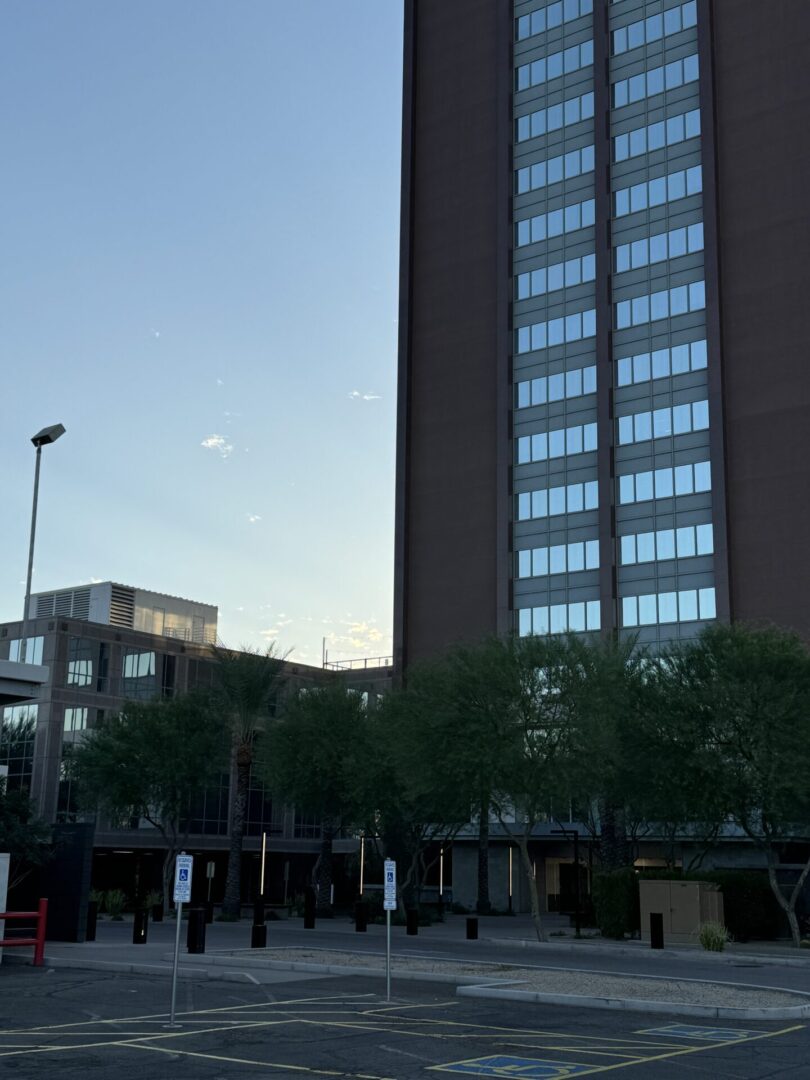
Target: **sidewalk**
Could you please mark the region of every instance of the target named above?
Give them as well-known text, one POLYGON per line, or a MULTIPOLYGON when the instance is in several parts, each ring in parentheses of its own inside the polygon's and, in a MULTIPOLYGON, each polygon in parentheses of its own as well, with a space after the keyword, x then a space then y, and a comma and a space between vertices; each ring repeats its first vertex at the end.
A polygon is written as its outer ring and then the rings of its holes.
MULTIPOLYGON (((730 1019, 810 1016, 810 983, 808 959, 782 955, 784 950, 760 950, 746 962, 746 953, 708 954, 699 949, 683 948, 653 952, 638 942, 620 943, 587 939, 539 943, 525 936, 533 930, 530 919, 481 918, 479 940, 466 941, 466 918, 455 916, 443 924, 420 928, 417 936, 407 936, 403 926, 394 929, 392 948, 394 977, 401 980, 432 981, 456 986, 456 994, 532 1001, 536 1003, 607 1009, 622 1009, 730 1019), (766 968, 755 984, 741 968, 766 968)), ((380 976, 384 957, 385 926, 370 926, 367 933, 357 933, 348 919, 319 920, 315 930, 305 931, 300 918, 267 923, 267 949, 250 949, 251 922, 208 924, 205 954, 189 955, 186 949, 186 925, 181 926, 180 973, 183 978, 268 983, 357 975, 380 976)), ((84 944, 48 942, 45 965, 138 975, 164 975, 171 973, 176 926, 173 920, 150 925, 147 944, 132 944, 132 921, 104 921, 98 925, 98 941, 84 944)), ((7 954, 3 964, 30 962, 29 954, 7 954)))

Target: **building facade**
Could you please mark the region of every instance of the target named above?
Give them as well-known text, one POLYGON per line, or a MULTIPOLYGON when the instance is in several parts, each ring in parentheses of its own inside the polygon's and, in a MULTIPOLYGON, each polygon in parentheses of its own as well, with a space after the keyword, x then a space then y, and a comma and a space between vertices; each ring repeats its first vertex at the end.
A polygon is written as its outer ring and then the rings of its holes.
POLYGON ((803 66, 810 42, 810 7, 801 0, 553 0, 406 0, 395 617, 395 663, 401 668, 454 642, 512 630, 522 634, 617 630, 653 647, 696 634, 712 620, 770 621, 810 634, 810 588, 803 558, 810 539, 810 382, 802 302, 810 281, 807 265, 810 85, 803 66))

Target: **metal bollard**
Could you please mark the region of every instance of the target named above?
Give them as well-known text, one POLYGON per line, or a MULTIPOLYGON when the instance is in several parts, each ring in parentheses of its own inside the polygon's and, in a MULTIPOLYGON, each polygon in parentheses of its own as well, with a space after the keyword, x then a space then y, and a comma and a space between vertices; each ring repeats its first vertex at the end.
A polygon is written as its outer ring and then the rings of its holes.
POLYGON ((466 940, 478 940, 478 917, 467 917, 466 922, 466 940))
POLYGON ((410 936, 416 936, 418 933, 418 908, 406 908, 406 934, 410 936))
POLYGON ((190 907, 188 912, 187 948, 188 954, 201 954, 205 952, 205 938, 206 934, 205 907, 190 907))
POLYGON ((135 911, 134 916, 132 944, 146 944, 148 931, 148 911, 144 908, 140 908, 135 911))
POLYGON ((258 899, 254 902, 253 919, 253 925, 255 926, 264 925, 265 921, 265 909, 263 899, 258 899))
POLYGON ((654 913, 650 912, 650 945, 651 949, 662 950, 664 947, 664 936, 663 913, 654 913))
POLYGON ((366 932, 368 923, 368 906, 364 901, 360 900, 355 902, 355 932, 366 932))
POLYGON ((314 889, 309 888, 305 890, 304 899, 304 929, 315 929, 316 895, 314 889))
POLYGON ((92 942, 96 940, 97 925, 98 901, 88 901, 86 923, 85 942, 92 942))
POLYGON ((258 924, 254 923, 251 928, 251 948, 266 948, 267 942, 267 928, 264 923, 258 924))

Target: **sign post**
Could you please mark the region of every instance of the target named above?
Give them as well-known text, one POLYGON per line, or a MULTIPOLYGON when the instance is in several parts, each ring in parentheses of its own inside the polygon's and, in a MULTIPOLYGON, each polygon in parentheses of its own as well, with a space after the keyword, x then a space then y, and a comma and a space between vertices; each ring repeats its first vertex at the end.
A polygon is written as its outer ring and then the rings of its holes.
POLYGON ((384 860, 384 909, 386 913, 386 981, 387 1001, 391 1001, 391 911, 396 909, 397 905, 396 888, 396 863, 392 860, 384 860))
POLYGON ((183 903, 190 903, 193 866, 193 857, 188 855, 183 852, 177 856, 176 860, 173 897, 176 907, 176 934, 173 963, 171 997, 170 1027, 180 1027, 175 1022, 176 994, 179 956, 179 950, 183 903))

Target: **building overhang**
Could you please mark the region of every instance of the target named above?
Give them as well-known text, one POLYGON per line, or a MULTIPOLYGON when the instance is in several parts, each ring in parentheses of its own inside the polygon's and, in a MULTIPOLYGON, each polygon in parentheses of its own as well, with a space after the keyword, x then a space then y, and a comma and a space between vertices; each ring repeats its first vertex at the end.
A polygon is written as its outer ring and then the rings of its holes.
POLYGON ((0 707, 38 699, 42 686, 47 682, 49 675, 49 670, 47 666, 29 664, 6 660, 0 660, 0 707))

